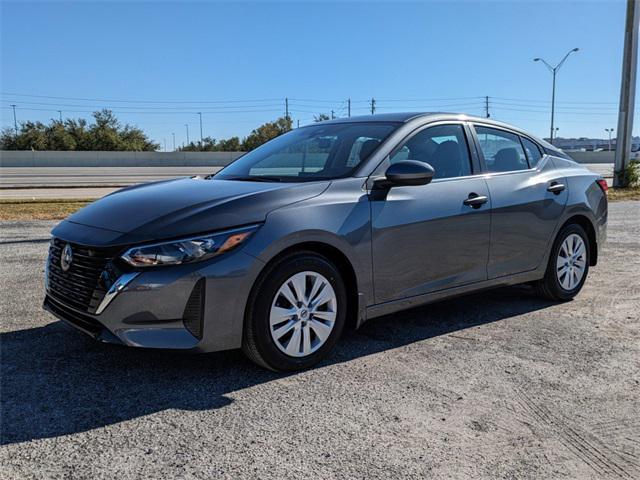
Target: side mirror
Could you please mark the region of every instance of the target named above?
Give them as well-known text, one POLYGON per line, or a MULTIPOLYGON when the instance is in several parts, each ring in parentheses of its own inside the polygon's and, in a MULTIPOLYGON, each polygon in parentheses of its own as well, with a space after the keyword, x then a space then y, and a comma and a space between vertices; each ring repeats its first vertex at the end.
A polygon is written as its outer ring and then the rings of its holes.
POLYGON ((378 187, 385 188, 390 188, 394 186, 414 186, 425 185, 431 182, 435 174, 433 167, 427 163, 413 160, 405 160, 393 164, 389 166, 385 173, 385 178, 377 180, 375 183, 378 187))

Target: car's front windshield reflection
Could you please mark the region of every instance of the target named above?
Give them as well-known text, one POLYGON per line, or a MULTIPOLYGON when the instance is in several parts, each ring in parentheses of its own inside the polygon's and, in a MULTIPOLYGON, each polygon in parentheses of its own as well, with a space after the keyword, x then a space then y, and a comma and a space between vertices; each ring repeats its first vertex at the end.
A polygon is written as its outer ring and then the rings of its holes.
POLYGON ((399 125, 398 123, 378 122, 320 124, 296 129, 269 142, 246 154, 216 174, 215 179, 255 181, 307 181, 345 177, 351 174, 357 166, 372 154, 378 147, 399 125))

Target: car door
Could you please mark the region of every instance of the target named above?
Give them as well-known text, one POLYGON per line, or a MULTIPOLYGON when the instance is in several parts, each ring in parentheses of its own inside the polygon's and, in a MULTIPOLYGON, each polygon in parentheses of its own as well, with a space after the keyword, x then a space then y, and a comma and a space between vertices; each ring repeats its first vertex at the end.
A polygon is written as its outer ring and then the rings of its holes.
POLYGON ((491 216, 491 243, 487 275, 492 278, 529 271, 538 267, 543 259, 568 197, 566 180, 557 174, 551 158, 543 156, 542 151, 532 140, 511 131, 493 126, 475 124, 475 137, 487 175, 486 179, 492 201, 491 216))
POLYGON ((490 224, 490 200, 487 186, 482 176, 478 176, 479 164, 468 143, 469 129, 462 123, 445 123, 426 127, 413 133, 398 146, 375 172, 382 175, 390 163, 407 159, 428 162, 435 170, 434 179, 428 185, 414 186, 397 186, 381 193, 373 191, 371 195, 372 254, 373 260, 375 299, 377 303, 400 299, 484 280, 487 276, 486 267, 489 250, 490 224))

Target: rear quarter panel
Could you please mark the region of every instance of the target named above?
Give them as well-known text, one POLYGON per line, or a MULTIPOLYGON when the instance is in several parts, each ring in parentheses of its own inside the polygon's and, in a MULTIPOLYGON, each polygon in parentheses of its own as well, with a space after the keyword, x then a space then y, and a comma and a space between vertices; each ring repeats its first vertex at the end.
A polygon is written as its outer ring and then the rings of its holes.
POLYGON ((591 222, 594 228, 598 249, 606 241, 608 210, 607 196, 596 182, 601 176, 570 160, 557 157, 552 157, 554 163, 560 172, 567 180, 569 196, 562 220, 557 228, 559 228, 573 216, 580 215, 587 217, 591 222))

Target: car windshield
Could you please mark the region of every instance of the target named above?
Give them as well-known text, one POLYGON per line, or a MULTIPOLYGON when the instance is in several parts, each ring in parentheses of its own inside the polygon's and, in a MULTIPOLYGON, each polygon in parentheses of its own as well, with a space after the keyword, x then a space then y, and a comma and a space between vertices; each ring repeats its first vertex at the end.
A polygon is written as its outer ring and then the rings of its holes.
POLYGON ((215 175, 215 179, 255 181, 308 181, 339 178, 348 176, 400 125, 396 123, 363 122, 352 123, 320 124, 299 128, 276 138, 244 155, 215 175))

